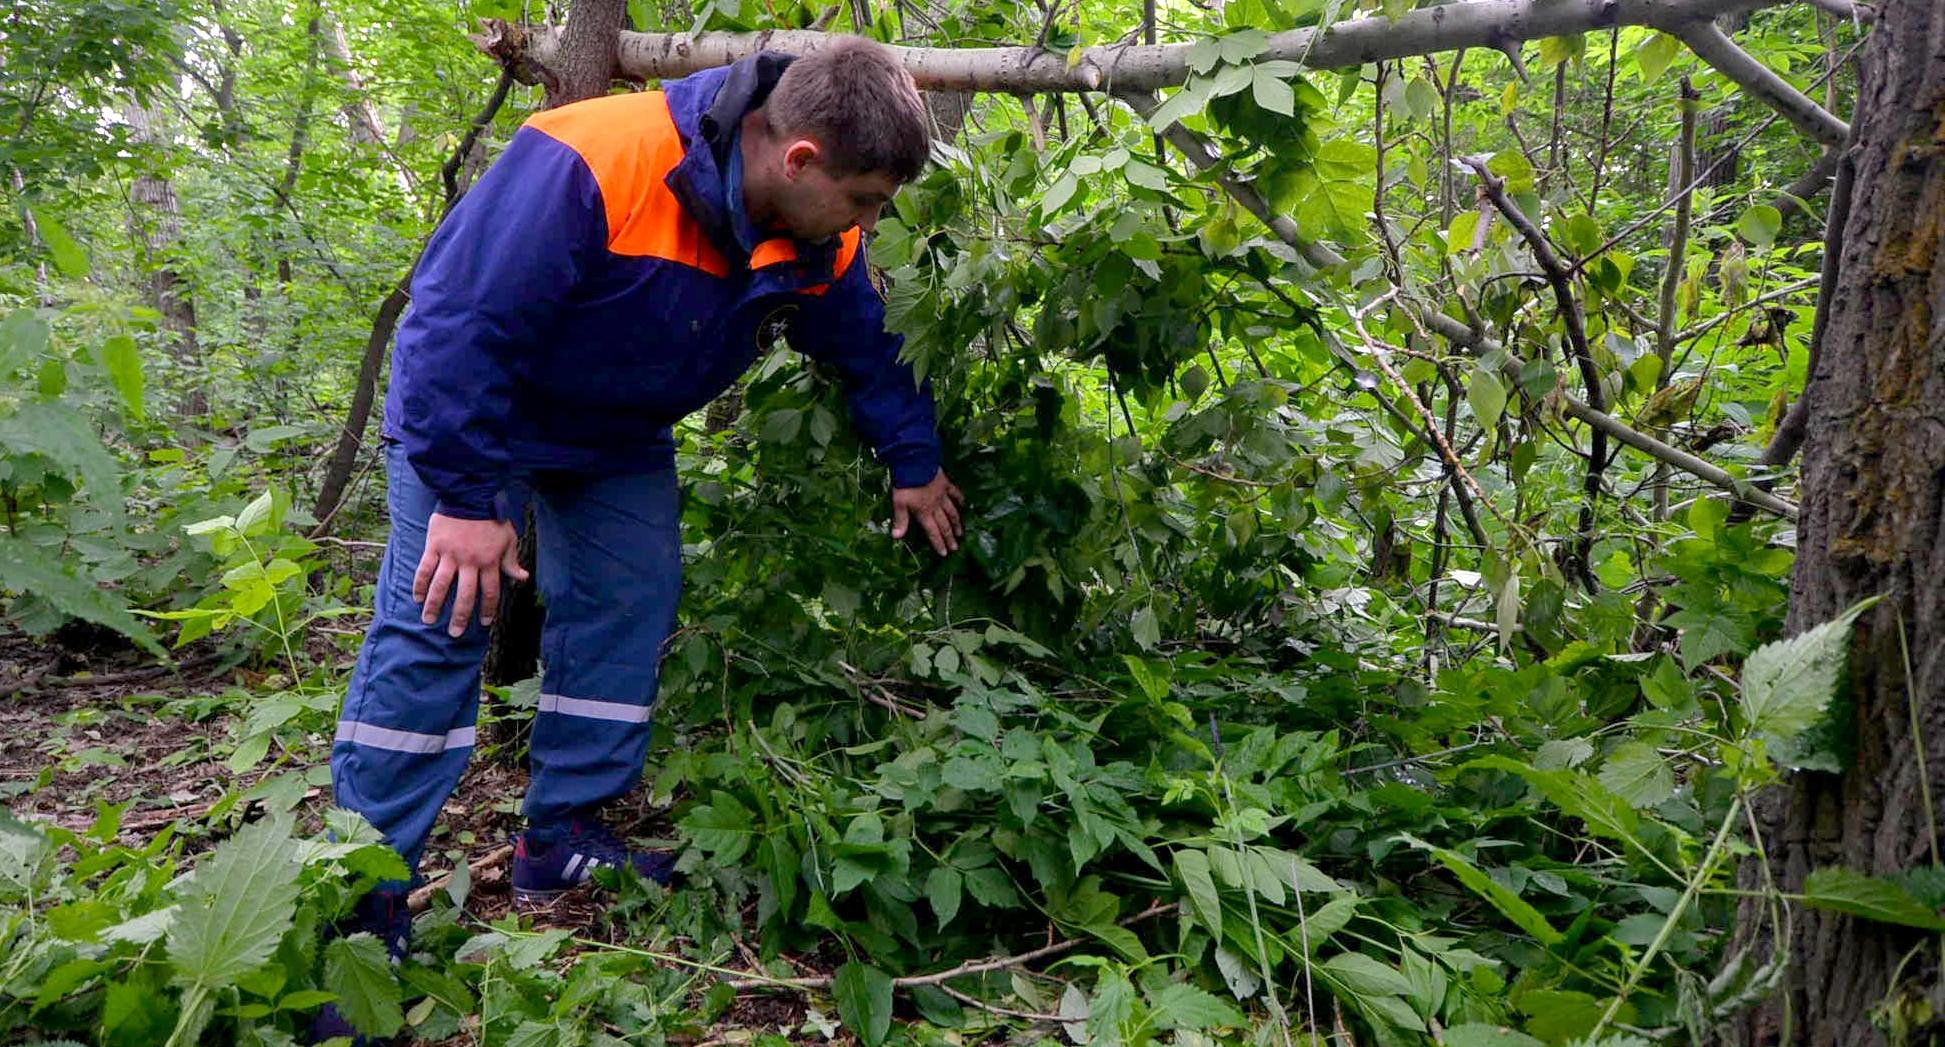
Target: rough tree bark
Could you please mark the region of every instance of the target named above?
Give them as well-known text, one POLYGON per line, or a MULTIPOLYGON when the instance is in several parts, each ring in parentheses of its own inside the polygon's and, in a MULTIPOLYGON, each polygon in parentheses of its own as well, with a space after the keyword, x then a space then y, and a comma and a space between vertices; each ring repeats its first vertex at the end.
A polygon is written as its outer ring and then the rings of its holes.
MULTIPOLYGON (((162 315, 166 330, 172 338, 171 352, 185 377, 184 392, 176 412, 186 418, 202 417, 208 410, 207 392, 200 380, 202 368, 197 338, 195 308, 189 285, 175 265, 174 252, 181 235, 180 204, 173 181, 164 173, 146 168, 130 182, 129 195, 136 208, 130 215, 130 233, 137 243, 139 259, 148 269, 147 283, 152 306, 162 315)), ((144 146, 157 146, 163 142, 160 114, 151 108, 131 101, 123 110, 134 143, 144 146)))
MULTIPOLYGON (((1945 428, 1945 5, 1933 0, 1893 0, 1880 6, 1858 99, 1854 186, 1824 341, 1809 382, 1800 528, 1788 626, 1793 633, 1830 619, 1862 599, 1883 593, 1885 600, 1859 622, 1851 669, 1853 761, 1842 774, 1800 773, 1759 801, 1772 873, 1782 891, 1800 891, 1808 871, 1835 864, 1882 877, 1938 861, 1939 823, 1927 788, 1945 768, 1945 428)), ((1787 989, 1742 1024, 1748 1044, 1865 1045, 1891 1043, 1879 1024, 1893 1014, 1917 1020, 1924 994, 1940 992, 1939 937, 1822 911, 1793 912, 1787 989)), ((1763 903, 1746 903, 1738 936, 1762 955, 1772 932, 1763 903)), ((1945 1037, 1937 995, 1903 1042, 1932 1044, 1945 1037)), ((1743 870, 1746 882, 1759 882, 1760 866, 1743 870)))
MULTIPOLYGON (((1423 54, 1577 33, 1618 25, 1653 25, 1675 32, 1697 19, 1773 6, 1782 0, 1470 0, 1411 11, 1395 20, 1381 15, 1343 20, 1324 31, 1301 29, 1273 34, 1262 58, 1296 60, 1317 68, 1336 68, 1423 54)), ((1089 47, 1071 66, 1065 54, 1029 46, 988 48, 894 48, 921 87, 930 90, 1021 92, 1102 90, 1136 92, 1182 84, 1189 72, 1189 44, 1120 44, 1089 47)), ((758 33, 621 33, 616 64, 621 75, 639 80, 672 77, 725 64, 764 48, 806 54, 832 38, 815 30, 777 30, 758 33)), ((488 31, 476 42, 502 60, 531 61, 549 69, 560 69, 569 30, 532 29, 488 19, 488 31)))
POLYGON ((545 66, 548 74, 544 80, 546 109, 606 94, 618 72, 618 40, 627 23, 627 4, 621 0, 574 0, 565 26, 559 33, 559 46, 545 66))

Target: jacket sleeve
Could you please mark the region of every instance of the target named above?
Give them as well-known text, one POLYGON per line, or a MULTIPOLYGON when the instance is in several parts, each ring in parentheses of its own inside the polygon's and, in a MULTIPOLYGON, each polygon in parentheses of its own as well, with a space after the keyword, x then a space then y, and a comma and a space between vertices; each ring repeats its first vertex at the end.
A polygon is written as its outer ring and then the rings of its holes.
POLYGON ((822 296, 808 296, 790 331, 791 344, 814 359, 836 369, 844 383, 852 422, 890 471, 894 487, 918 487, 929 483, 940 470, 941 454, 930 382, 919 382, 911 365, 900 360, 903 338, 886 330, 883 302, 870 280, 866 254, 862 247, 847 270, 822 296))
POLYGON ((530 368, 547 326, 597 251, 606 249, 607 221, 599 186, 580 154, 536 129, 521 128, 502 155, 449 214, 429 242, 411 283, 411 306, 401 326, 393 368, 401 416, 391 422, 411 465, 437 496, 437 512, 462 519, 494 519, 496 498, 510 478, 507 436, 516 382, 530 368))

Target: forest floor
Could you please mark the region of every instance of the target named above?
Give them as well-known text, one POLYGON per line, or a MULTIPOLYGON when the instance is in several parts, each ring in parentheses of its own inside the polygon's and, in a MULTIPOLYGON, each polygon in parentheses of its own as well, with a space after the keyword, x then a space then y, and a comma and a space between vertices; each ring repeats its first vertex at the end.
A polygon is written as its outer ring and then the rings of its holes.
MULTIPOLYGON (((0 637, 0 803, 22 820, 48 822, 79 833, 93 827, 105 808, 122 807, 116 837, 121 844, 140 848, 173 823, 186 855, 204 851, 268 805, 291 806, 304 830, 317 832, 330 801, 328 734, 313 735, 248 772, 233 773, 223 759, 265 682, 265 673, 225 665, 213 651, 179 652, 175 669, 159 668, 110 641, 94 646, 92 635, 66 636, 61 644, 10 633, 0 637), (224 806, 225 796, 266 792, 265 785, 280 777, 297 779, 280 792, 224 806)), ((422 865, 425 878, 436 890, 460 863, 470 867, 465 906, 468 920, 482 925, 504 918, 516 908, 508 881, 508 842, 520 825, 517 807, 526 787, 527 771, 486 755, 475 759, 444 808, 422 865)), ((604 918, 601 899, 579 890, 545 907, 520 906, 520 914, 535 930, 564 929, 583 939, 624 945, 621 931, 604 918)), ((715 1032, 796 1034, 805 1022, 806 1004, 796 997, 745 994, 723 1018, 715 1032)), ((610 810, 613 823, 625 837, 667 840, 675 834, 666 808, 650 805, 640 789, 610 810)))

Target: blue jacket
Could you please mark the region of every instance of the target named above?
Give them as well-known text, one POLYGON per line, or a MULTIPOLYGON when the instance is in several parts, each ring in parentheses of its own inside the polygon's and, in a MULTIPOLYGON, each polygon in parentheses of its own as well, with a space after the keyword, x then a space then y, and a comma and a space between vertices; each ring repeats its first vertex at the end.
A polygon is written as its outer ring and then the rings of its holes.
POLYGON ((547 470, 612 473, 667 467, 673 460, 672 424, 721 394, 754 362, 767 321, 785 320, 791 345, 835 369, 844 381, 853 422, 901 487, 922 486, 935 476, 940 457, 930 390, 899 357, 903 339, 884 331, 883 301, 871 283, 859 229, 822 245, 777 238, 751 243, 754 230, 743 210, 736 136, 744 113, 762 103, 788 58, 765 54, 667 83, 664 90, 603 97, 539 113, 518 130, 504 153, 447 217, 426 248, 411 285, 412 305, 399 330, 383 431, 398 441, 447 516, 493 519, 498 495, 515 473, 547 470))

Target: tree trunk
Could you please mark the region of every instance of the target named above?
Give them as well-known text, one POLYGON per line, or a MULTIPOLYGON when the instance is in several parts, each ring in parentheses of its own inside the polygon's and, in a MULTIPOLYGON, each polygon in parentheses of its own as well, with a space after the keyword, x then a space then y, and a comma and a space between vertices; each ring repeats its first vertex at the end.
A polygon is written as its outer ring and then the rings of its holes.
POLYGON ((343 25, 328 15, 321 3, 318 10, 325 27, 322 38, 337 76, 345 88, 345 99, 340 109, 349 127, 349 137, 354 145, 376 149, 385 155, 390 163, 401 191, 409 198, 416 193, 416 182, 410 169, 391 147, 376 105, 372 102, 370 92, 357 69, 343 25))
MULTIPOLYGON (((627 0, 574 0, 561 40, 561 47, 543 73, 547 109, 607 94, 617 73, 617 43, 627 17, 627 0)), ((535 586, 530 582, 509 584, 503 594, 502 612, 494 627, 484 669, 486 682, 505 686, 534 676, 539 668, 539 637, 545 610, 539 606, 535 586)), ((534 520, 529 510, 520 551, 521 559, 531 572, 537 569, 534 551, 534 520)))
MULTIPOLYGON (((178 415, 196 419, 208 413, 208 402, 197 340, 194 302, 187 282, 175 266, 174 252, 181 233, 179 200, 172 180, 166 174, 146 168, 130 182, 129 195, 137 209, 130 214, 130 232, 137 245, 139 261, 148 269, 147 282, 151 304, 162 316, 165 328, 172 340, 171 351, 183 376, 183 394, 177 406, 178 415)), ((154 147, 163 143, 159 113, 133 101, 123 111, 135 144, 154 147)))
MULTIPOLYGON (((1938 136, 1945 125, 1945 7, 1934 0, 1891 0, 1880 7, 1859 94, 1855 182, 1824 342, 1809 382, 1798 553, 1788 625, 1794 633, 1830 619, 1862 599, 1881 594, 1885 600, 1859 621, 1850 679, 1855 756, 1843 774, 1798 773, 1759 801, 1773 874, 1781 891, 1799 892, 1809 871, 1834 864, 1881 877, 1938 862, 1938 824, 1927 776, 1936 783, 1945 764, 1945 436, 1945 167, 1938 136)), ((1792 912, 1789 980, 1785 990, 1743 1023, 1746 1043, 1837 1045, 1937 1042, 1944 1035, 1937 936, 1818 910, 1792 912), (1895 1041, 1885 1030, 1903 1025, 1895 1041)), ((1738 936, 1759 951, 1768 943, 1764 904, 1746 903, 1738 936)))
POLYGON ((552 108, 606 94, 618 73, 618 40, 628 21, 626 0, 574 0, 565 27, 561 30, 559 50, 546 62, 545 89, 545 108, 552 108))

